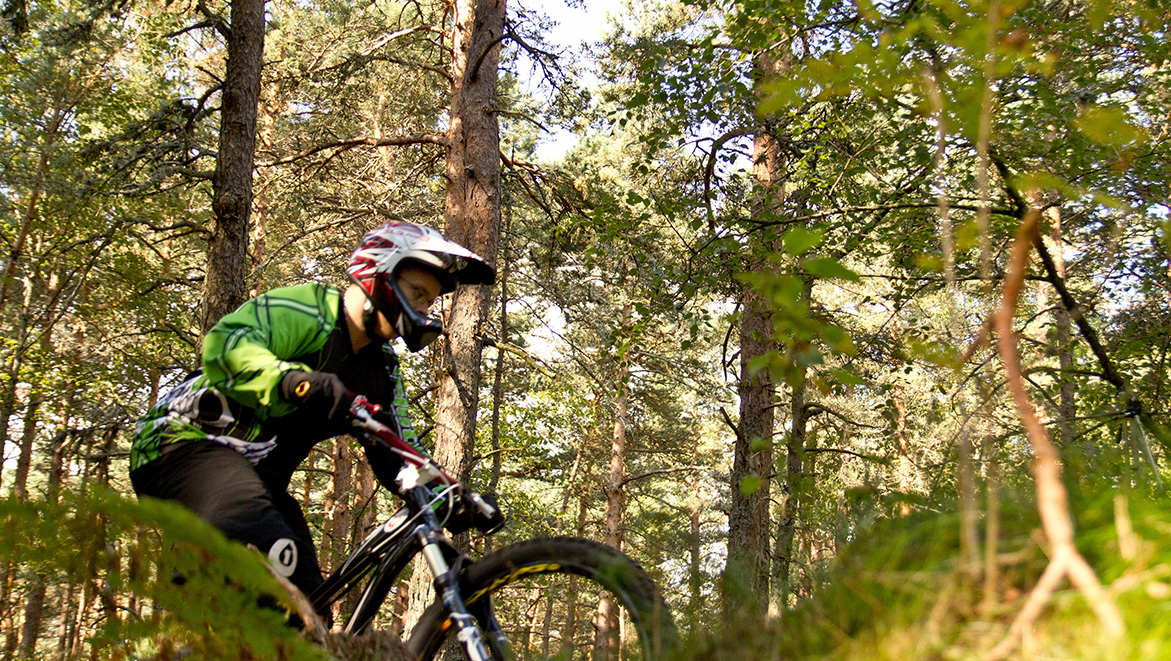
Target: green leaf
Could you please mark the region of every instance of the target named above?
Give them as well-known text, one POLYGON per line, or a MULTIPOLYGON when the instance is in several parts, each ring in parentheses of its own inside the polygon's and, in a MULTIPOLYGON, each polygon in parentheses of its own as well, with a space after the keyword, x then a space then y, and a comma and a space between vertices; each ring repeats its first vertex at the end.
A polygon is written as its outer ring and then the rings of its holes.
POLYGON ((763 487, 765 481, 760 477, 756 475, 751 475, 743 477, 739 486, 742 495, 751 495, 763 487))
POLYGON ((844 266, 839 260, 829 257, 822 257, 805 260, 802 264, 806 272, 815 276, 827 279, 839 278, 845 280, 856 282, 860 281, 859 276, 851 270, 844 266))
POLYGON ((1145 131, 1131 123, 1127 114, 1123 109, 1113 106, 1090 106, 1085 109, 1075 123, 1078 129, 1089 138, 1097 143, 1111 146, 1121 146, 1145 142, 1147 137, 1145 131))
POLYGON ((847 332, 839 326, 832 324, 827 324, 823 327, 822 334, 823 338, 826 342, 834 351, 847 355, 853 355, 857 352, 855 346, 847 332))
POLYGON ((848 370, 835 368, 830 370, 830 374, 840 383, 844 385, 863 385, 867 382, 848 370))
POLYGON ((816 230, 812 230, 800 227, 794 227, 785 232, 782 239, 785 252, 796 257, 815 247, 820 246, 824 240, 823 232, 816 230))

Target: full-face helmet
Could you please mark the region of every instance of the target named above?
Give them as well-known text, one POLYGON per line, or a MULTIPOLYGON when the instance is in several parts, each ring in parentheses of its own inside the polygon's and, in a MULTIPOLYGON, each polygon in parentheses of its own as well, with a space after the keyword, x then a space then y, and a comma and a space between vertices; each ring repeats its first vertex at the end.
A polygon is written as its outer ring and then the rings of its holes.
POLYGON ((373 317, 375 311, 381 312, 390 322, 411 351, 418 351, 436 339, 443 331, 441 320, 421 314, 413 308, 399 287, 398 274, 406 265, 426 269, 439 280, 443 294, 453 291, 457 284, 494 284, 496 272, 481 257, 444 237, 432 228, 405 222, 389 221, 366 234, 351 258, 348 270, 351 279, 363 289, 367 297, 364 318, 367 334, 377 339, 373 317))

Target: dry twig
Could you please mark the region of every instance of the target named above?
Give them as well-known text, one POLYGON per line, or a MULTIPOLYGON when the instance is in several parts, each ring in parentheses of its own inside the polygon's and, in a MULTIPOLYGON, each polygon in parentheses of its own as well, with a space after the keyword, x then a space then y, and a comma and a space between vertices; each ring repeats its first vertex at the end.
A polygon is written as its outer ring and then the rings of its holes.
POLYGON ((1087 600, 1108 635, 1121 636, 1126 630, 1115 601, 1102 587, 1095 573, 1076 548, 1067 494, 1061 479, 1061 468, 1059 454, 1035 413, 1024 384, 1012 321, 1023 282, 1031 247, 1035 240, 1039 215, 1036 209, 1029 209, 1014 239, 1000 306, 995 316, 999 353, 1005 368, 1006 380, 1034 453, 1034 477, 1036 484, 1038 508, 1050 556, 1050 563, 1011 626, 1008 635, 987 656, 991 659, 1001 659, 1013 651, 1038 617, 1062 579, 1067 576, 1087 600))

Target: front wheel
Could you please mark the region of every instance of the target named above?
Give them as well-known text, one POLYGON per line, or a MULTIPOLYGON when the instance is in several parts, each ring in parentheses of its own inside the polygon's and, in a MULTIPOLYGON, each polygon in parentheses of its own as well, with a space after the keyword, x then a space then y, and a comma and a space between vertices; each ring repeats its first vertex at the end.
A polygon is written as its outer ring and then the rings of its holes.
MULTIPOLYGON (((464 567, 460 576, 461 592, 470 613, 474 616, 495 659, 658 659, 676 643, 677 634, 670 614, 651 578, 634 561, 611 547, 580 538, 557 537, 524 541, 508 546, 464 567)), ((434 603, 423 613, 407 644, 418 659, 432 660, 452 630, 441 603, 434 603)))

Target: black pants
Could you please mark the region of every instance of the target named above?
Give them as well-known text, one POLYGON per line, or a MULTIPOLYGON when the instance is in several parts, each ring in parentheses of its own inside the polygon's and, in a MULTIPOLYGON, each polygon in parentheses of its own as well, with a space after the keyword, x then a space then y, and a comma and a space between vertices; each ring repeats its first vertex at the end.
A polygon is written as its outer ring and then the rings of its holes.
POLYGON ((227 538, 254 546, 267 556, 274 569, 308 595, 323 581, 309 528, 297 501, 283 489, 270 489, 250 463, 234 449, 208 441, 187 441, 168 447, 159 458, 131 472, 130 477, 138 497, 152 497, 179 502, 224 533, 227 538))

